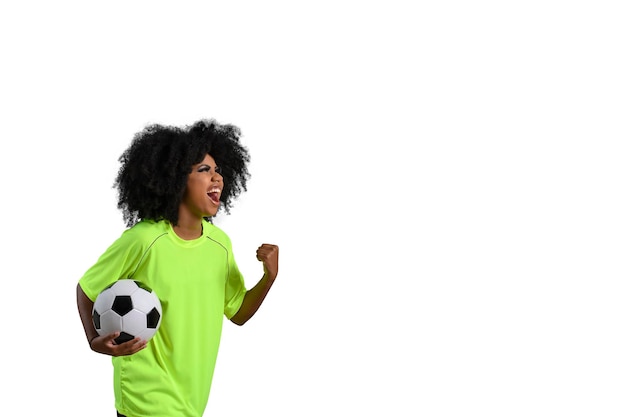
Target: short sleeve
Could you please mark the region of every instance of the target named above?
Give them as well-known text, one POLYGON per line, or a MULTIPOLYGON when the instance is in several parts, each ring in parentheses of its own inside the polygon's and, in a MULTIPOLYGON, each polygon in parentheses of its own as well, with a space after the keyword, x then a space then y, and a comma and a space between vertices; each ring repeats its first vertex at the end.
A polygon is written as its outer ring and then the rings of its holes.
POLYGON ((131 236, 127 230, 101 255, 94 265, 88 269, 78 282, 80 286, 89 299, 94 301, 100 292, 109 285, 121 278, 127 278, 132 274, 137 264, 140 257, 141 251, 140 245, 131 236))
POLYGON ((228 276, 226 282, 225 289, 224 312, 227 318, 230 319, 237 313, 241 306, 246 293, 246 289, 244 279, 235 261, 232 249, 229 251, 228 260, 229 264, 228 271, 228 276))

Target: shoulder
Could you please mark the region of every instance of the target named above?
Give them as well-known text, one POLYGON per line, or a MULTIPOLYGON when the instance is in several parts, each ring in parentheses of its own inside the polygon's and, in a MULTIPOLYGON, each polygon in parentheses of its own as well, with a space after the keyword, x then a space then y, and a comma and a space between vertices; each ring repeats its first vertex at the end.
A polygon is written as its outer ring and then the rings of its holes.
POLYGON ((162 236, 168 233, 168 224, 164 221, 142 220, 133 226, 125 230, 122 234, 120 238, 121 241, 128 244, 135 244, 150 243, 162 236))
POLYGON ((222 229, 207 221, 204 221, 203 224, 204 235, 208 238, 221 244, 229 248, 231 247, 231 242, 230 238, 222 229))

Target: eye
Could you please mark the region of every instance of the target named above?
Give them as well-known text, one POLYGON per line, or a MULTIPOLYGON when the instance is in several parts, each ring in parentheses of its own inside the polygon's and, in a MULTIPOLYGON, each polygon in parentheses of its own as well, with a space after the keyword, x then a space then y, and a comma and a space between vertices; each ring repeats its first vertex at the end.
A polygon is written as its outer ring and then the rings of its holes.
MULTIPOLYGON (((198 167, 197 172, 204 173, 210 173, 212 169, 212 167, 208 165, 200 165, 202 166, 198 167)), ((216 166, 214 168, 214 172, 220 174, 221 174, 222 171, 220 167, 216 166)))

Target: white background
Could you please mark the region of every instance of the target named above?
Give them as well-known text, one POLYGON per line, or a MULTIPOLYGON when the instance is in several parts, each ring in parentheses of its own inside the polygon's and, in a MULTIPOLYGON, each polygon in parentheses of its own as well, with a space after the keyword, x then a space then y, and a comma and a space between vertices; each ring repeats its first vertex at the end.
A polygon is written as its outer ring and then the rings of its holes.
POLYGON ((366 1, 226 1, 216 2, 102 1, 5 2, 0 8, 1 77, 0 82, 2 208, 4 247, 0 318, 3 333, 2 410, 30 416, 114 416, 110 358, 89 351, 75 306, 75 282, 124 228, 112 185, 118 166, 117 159, 135 133, 149 123, 188 124, 205 117, 239 126, 252 156, 250 189, 236 204, 231 215, 215 219, 232 237, 239 265, 251 286, 262 274, 253 252, 264 241, 281 246, 279 278, 258 314, 241 329, 227 322, 206 416, 624 416, 626 412, 624 266, 626 221, 624 127, 626 105, 625 14, 617 1, 434 2, 366 1))

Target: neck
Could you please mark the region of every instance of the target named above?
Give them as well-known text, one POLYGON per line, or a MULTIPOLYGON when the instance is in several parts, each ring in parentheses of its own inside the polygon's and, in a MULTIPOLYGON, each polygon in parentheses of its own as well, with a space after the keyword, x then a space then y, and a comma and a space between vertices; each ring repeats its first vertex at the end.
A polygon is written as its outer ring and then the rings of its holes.
POLYGON ((202 236, 203 228, 201 222, 192 225, 180 223, 172 227, 174 231, 181 239, 188 240, 196 239, 202 236))

